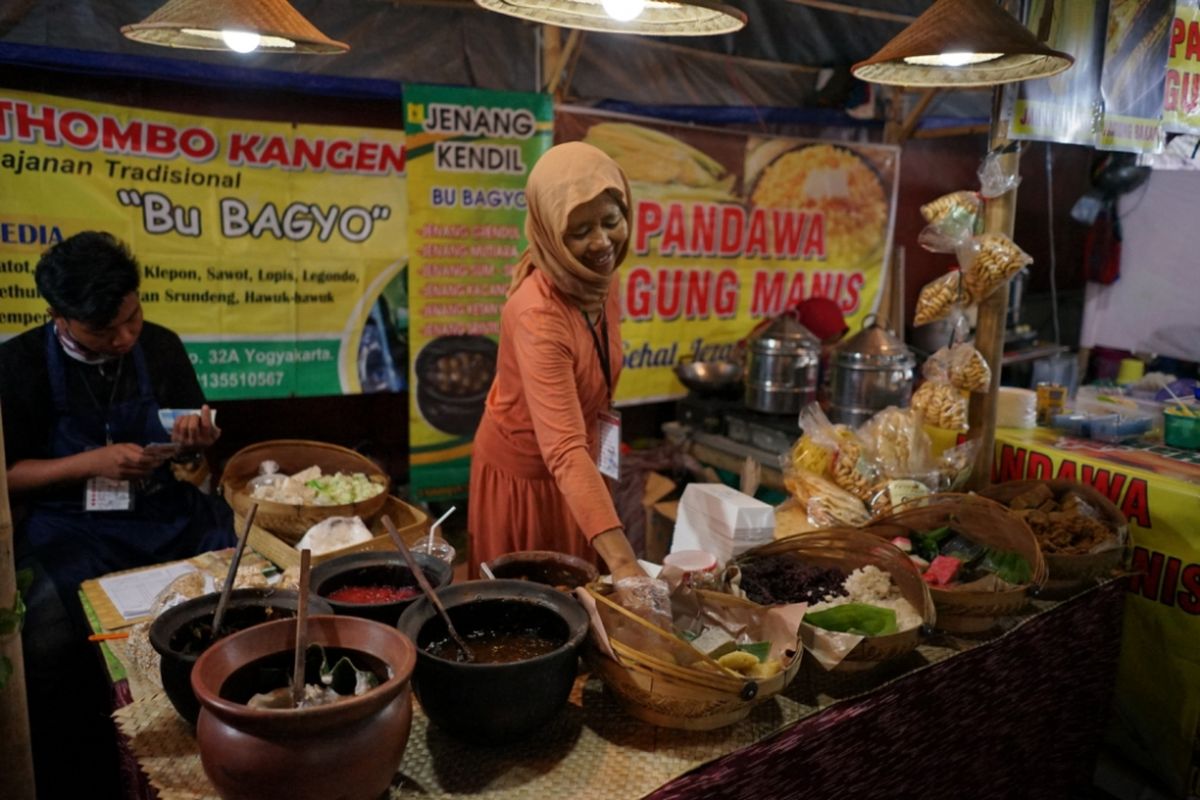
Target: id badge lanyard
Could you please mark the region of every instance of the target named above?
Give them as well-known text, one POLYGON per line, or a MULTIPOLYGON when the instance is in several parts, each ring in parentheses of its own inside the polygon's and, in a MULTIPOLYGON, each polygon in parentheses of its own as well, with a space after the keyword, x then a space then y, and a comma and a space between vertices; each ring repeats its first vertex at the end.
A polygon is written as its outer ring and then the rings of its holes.
POLYGON ((613 394, 613 381, 611 371, 609 340, 606 313, 602 309, 600 320, 603 336, 599 335, 585 313, 581 310, 587 327, 592 338, 596 354, 599 359, 607 390, 607 408, 599 413, 597 422, 598 430, 599 449, 597 457, 597 466, 601 474, 614 480, 619 480, 620 472, 621 416, 612 406, 613 394))

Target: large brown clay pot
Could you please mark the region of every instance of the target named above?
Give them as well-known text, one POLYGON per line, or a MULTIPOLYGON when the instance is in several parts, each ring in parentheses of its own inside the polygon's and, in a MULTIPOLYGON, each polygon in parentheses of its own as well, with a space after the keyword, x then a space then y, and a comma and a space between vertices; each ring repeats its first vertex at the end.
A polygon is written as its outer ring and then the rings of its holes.
POLYGON ((219 640, 200 657, 192 672, 192 686, 202 706, 196 730, 203 768, 219 794, 227 800, 257 800, 268 797, 285 797, 291 800, 374 800, 386 791, 400 763, 410 731, 412 713, 409 681, 415 664, 415 648, 411 641, 397 630, 370 620, 345 616, 316 616, 309 618, 309 642, 347 651, 358 668, 370 668, 382 677, 380 685, 362 695, 324 706, 293 710, 253 709, 222 695, 230 693, 231 676, 243 668, 269 658, 293 652, 296 621, 284 620, 263 624, 219 640))

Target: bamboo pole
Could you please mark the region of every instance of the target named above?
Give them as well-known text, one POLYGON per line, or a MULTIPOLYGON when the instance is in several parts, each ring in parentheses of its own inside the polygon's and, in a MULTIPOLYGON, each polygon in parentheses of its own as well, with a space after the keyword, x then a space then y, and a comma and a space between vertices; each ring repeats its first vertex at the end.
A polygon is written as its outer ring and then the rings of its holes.
MULTIPOLYGON (((34 800, 35 789, 20 626, 15 626, 15 631, 0 627, 0 672, 0 748, 0 796, 10 800, 34 800)), ((2 425, 0 425, 0 613, 16 610, 18 592, 15 572, 14 529, 8 497, 6 467, 3 460, 4 446, 2 425)))
MULTIPOLYGON (((969 440, 976 442, 975 464, 969 486, 975 490, 990 484, 994 452, 997 406, 1009 294, 1007 282, 979 303, 976 329, 975 346, 986 360, 991 370, 991 384, 987 393, 972 393, 969 408, 969 440)), ((1015 188, 1000 197, 987 200, 984 209, 984 231, 990 233, 999 233, 1012 237, 1014 228, 1017 193, 1015 188)), ((997 151, 1009 144, 1000 110, 1003 87, 997 87, 994 91, 989 147, 990 151, 997 151)), ((1017 172, 1019 165, 1019 150, 1015 149, 1000 156, 1000 163, 1006 172, 1017 172)))

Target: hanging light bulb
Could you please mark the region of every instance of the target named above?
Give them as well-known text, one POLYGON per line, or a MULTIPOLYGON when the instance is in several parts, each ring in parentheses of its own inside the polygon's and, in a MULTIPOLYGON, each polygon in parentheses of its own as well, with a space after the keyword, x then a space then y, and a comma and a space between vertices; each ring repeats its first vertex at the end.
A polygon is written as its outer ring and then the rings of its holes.
POLYGON ((645 0, 601 0, 601 4, 605 12, 613 19, 622 22, 628 22, 638 17, 645 10, 645 0))
POLYGON ((258 33, 236 30, 221 30, 221 37, 225 44, 232 50, 239 53, 250 53, 257 49, 260 43, 261 37, 258 33))
POLYGON ((957 67, 991 61, 1003 57, 1003 53, 979 53, 963 51, 947 52, 934 55, 920 55, 908 56, 903 59, 905 63, 917 65, 957 67))

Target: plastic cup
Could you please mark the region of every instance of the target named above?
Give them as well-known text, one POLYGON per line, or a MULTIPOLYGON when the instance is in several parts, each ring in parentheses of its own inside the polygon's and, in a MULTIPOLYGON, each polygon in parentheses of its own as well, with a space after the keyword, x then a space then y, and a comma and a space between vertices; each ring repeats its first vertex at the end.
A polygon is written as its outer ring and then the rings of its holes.
POLYGON ((1119 366, 1115 382, 1119 385, 1123 385, 1135 382, 1142 378, 1145 372, 1145 363, 1138 359, 1128 358, 1121 360, 1119 366))
POLYGON ((423 536, 419 541, 410 546, 410 550, 415 553, 424 553, 435 557, 448 563, 453 564, 456 554, 456 550, 450 543, 438 536, 434 536, 431 547, 429 537, 423 536))

